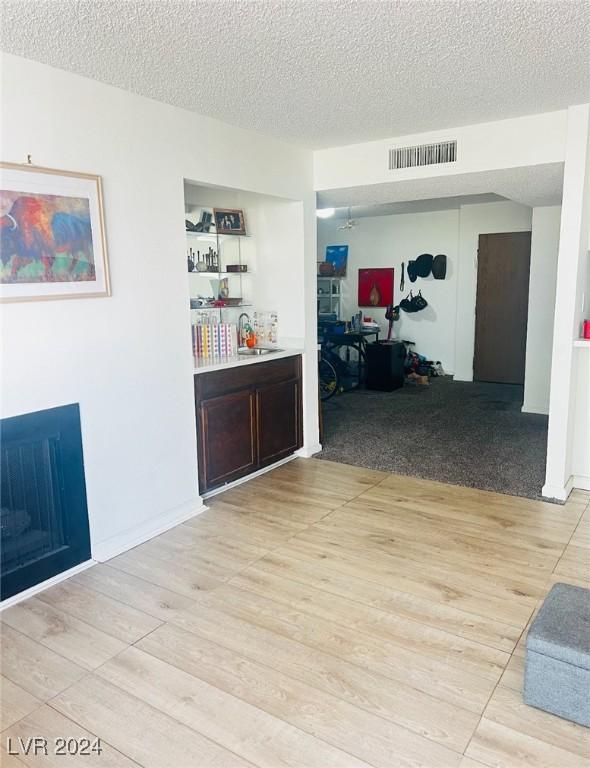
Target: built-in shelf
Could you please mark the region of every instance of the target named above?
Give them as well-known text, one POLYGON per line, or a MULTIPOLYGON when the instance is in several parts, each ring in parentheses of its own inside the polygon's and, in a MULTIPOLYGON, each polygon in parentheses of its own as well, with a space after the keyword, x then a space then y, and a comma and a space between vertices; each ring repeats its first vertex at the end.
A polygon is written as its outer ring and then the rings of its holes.
POLYGON ((573 342, 574 347, 589 348, 590 348, 590 339, 578 339, 573 342))
POLYGON ((249 290, 244 291, 244 282, 251 287, 252 279, 242 280, 253 272, 229 271, 228 266, 244 266, 242 259, 242 246, 247 247, 240 239, 248 235, 228 234, 219 234, 214 231, 206 232, 196 232, 186 231, 187 241, 188 259, 195 264, 207 265, 211 268, 206 271, 191 270, 188 274, 199 277, 199 280, 189 277, 189 291, 193 300, 201 296, 208 299, 219 296, 218 286, 223 281, 230 285, 229 296, 241 300, 240 304, 230 304, 223 306, 210 305, 191 308, 193 312, 217 313, 219 319, 232 319, 236 316, 235 309, 239 313, 243 308, 252 306, 252 298, 249 290), (212 288, 203 288, 206 282, 212 288), (199 254, 199 248, 203 250, 203 254, 199 254), (212 252, 214 258, 209 258, 212 252))
POLYGON ((200 232, 186 231, 186 236, 195 236, 203 238, 211 238, 215 239, 220 238, 231 238, 240 237, 245 238, 251 237, 251 235, 245 234, 237 234, 221 233, 218 235, 214 232, 200 232))
POLYGON ((215 306, 209 306, 197 307, 191 308, 191 311, 211 311, 228 310, 254 306, 252 303, 243 303, 235 305, 215 306))
POLYGON ((327 276, 317 275, 317 288, 316 297, 318 314, 326 314, 340 318, 342 291, 341 277, 333 275, 327 276))
POLYGON ((187 274, 193 275, 197 275, 202 277, 213 278, 221 276, 239 276, 250 275, 254 273, 252 271, 240 272, 232 272, 224 271, 206 272, 192 271, 187 274))

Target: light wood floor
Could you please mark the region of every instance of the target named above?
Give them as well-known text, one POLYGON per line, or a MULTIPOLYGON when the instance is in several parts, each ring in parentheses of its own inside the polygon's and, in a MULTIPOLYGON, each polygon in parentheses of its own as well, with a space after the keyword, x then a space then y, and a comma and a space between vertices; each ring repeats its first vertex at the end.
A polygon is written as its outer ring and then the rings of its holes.
POLYGON ((103 755, 68 760, 104 768, 240 766, 323 768, 426 766, 432 768, 493 766, 562 768, 590 766, 590 730, 523 705, 521 695, 525 630, 541 601, 555 580, 590 586, 590 494, 576 491, 564 507, 313 460, 297 460, 211 500, 208 512, 102 565, 98 565, 3 613, 2 717, 4 766, 67 765, 66 757, 9 757, 5 738, 100 736, 103 755))

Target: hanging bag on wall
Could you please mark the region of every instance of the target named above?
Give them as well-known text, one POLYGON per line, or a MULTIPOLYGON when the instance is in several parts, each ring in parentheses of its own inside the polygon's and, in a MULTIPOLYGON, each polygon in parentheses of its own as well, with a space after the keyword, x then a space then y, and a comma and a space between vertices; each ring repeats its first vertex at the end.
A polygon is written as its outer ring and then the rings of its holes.
POLYGON ((435 280, 444 280, 446 276, 447 266, 447 259, 446 255, 442 254, 437 254, 434 258, 432 265, 432 274, 435 280))
POLYGON ((433 261, 433 257, 432 254, 422 253, 414 260, 409 260, 407 271, 411 282, 415 282, 418 277, 427 278, 431 273, 433 261))
POLYGON ((413 295, 411 290, 407 297, 401 301, 399 307, 407 313, 415 313, 421 311, 427 307, 428 303, 422 295, 420 290, 417 296, 413 295))
POLYGON ((418 296, 412 297, 411 302, 413 306, 413 311, 416 312, 421 311, 428 306, 428 302, 424 298, 419 290, 418 296))
POLYGON ((412 290, 400 303, 399 308, 408 313, 412 313, 416 311, 413 306, 413 300, 414 298, 412 292, 412 290))

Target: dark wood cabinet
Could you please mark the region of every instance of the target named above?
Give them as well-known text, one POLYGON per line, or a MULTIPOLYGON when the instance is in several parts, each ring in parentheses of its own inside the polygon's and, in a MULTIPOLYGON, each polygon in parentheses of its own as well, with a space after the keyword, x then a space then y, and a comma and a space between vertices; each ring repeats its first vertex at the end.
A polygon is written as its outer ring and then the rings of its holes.
POLYGON ((253 471, 257 465, 257 450, 255 424, 256 399, 252 392, 245 391, 206 400, 201 405, 201 433, 203 478, 207 487, 213 487, 232 480, 253 471))
POLYGON ((195 375, 195 402, 196 406, 200 491, 205 492, 242 477, 292 454, 302 445, 301 356, 295 356, 195 375))
POLYGON ((291 380, 256 389, 258 450, 260 466, 265 466, 281 459, 291 454, 301 446, 300 437, 300 380, 291 380))

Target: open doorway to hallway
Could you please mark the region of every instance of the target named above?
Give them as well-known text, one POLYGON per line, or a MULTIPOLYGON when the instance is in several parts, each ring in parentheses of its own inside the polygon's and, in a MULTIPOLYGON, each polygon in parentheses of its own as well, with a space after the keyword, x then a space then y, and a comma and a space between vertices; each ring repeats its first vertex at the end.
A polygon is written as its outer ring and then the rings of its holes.
MULTIPOLYGON (((402 348, 418 353, 418 377, 408 375, 410 361, 407 357, 403 386, 384 391, 372 386, 370 346, 374 341, 332 349, 343 362, 342 390, 323 403, 323 451, 319 458, 531 498, 540 498, 545 476, 552 334, 560 218, 560 178, 557 174, 552 190, 544 190, 542 206, 492 193, 339 208, 332 217, 318 222, 319 287, 327 270, 321 266, 329 246, 348 246, 346 276, 339 279, 330 297, 331 318, 345 334, 353 317, 361 313, 361 330, 378 328, 381 343, 390 330, 385 307, 359 305, 359 270, 393 268, 394 307, 402 306, 392 324, 394 342, 414 342, 402 348), (446 255, 445 279, 407 267, 422 254, 446 255), (411 293, 425 297, 428 306, 419 312, 403 312, 404 301, 411 293), (360 387, 355 379, 359 356, 362 373, 360 387)), ((320 340, 325 337, 327 300, 318 293, 320 340)))

